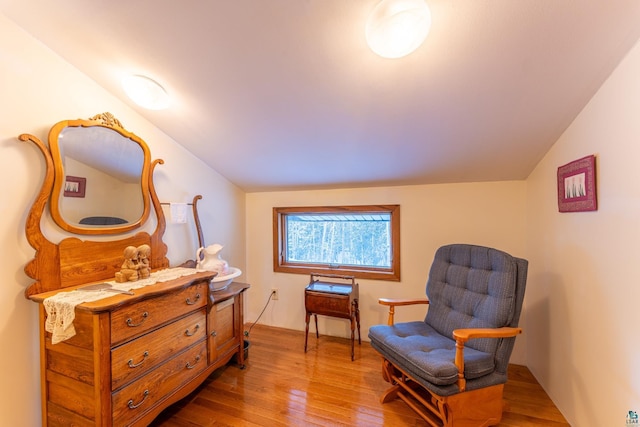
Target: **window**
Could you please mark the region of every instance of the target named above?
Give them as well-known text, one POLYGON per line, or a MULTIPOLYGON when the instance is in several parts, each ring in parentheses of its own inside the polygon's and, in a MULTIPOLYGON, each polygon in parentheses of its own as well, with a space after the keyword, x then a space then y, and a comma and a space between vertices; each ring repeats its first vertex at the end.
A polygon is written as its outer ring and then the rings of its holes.
POLYGON ((373 206, 305 207, 279 207, 273 209, 274 271, 279 272, 306 274, 312 273, 350 275, 360 278, 400 281, 400 242, 399 205, 377 205, 373 206))

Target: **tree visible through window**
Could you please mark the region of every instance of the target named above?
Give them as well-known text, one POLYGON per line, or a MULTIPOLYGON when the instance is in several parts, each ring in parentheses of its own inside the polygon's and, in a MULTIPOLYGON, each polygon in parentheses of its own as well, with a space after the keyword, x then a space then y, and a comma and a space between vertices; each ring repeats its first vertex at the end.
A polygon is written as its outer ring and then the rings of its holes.
POLYGON ((274 208, 274 271, 301 273, 332 273, 367 278, 389 280, 399 280, 399 205, 385 205, 383 206, 361 206, 294 208, 274 208))

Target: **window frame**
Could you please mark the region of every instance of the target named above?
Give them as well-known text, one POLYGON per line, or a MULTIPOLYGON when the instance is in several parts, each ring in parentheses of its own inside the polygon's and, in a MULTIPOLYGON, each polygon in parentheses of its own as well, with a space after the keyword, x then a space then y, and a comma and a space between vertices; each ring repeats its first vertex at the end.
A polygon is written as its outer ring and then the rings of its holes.
POLYGON ((302 207, 273 207, 273 266, 274 272, 301 274, 336 274, 353 276, 357 278, 377 280, 400 281, 400 205, 359 205, 355 206, 324 206, 302 207), (391 268, 362 267, 349 265, 345 266, 335 266, 328 264, 318 264, 292 263, 286 261, 286 219, 287 215, 308 214, 312 213, 325 214, 390 214, 391 250, 391 268))

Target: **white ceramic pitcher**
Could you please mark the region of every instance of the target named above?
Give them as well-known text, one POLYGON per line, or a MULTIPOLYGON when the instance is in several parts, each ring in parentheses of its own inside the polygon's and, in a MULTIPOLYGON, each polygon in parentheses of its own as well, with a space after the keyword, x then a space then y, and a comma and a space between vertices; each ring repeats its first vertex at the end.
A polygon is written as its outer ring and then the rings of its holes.
POLYGON ((214 244, 206 247, 200 247, 196 252, 197 268, 199 269, 218 272, 219 275, 225 274, 228 270, 228 262, 220 258, 220 252, 223 248, 223 246, 219 244, 214 244))

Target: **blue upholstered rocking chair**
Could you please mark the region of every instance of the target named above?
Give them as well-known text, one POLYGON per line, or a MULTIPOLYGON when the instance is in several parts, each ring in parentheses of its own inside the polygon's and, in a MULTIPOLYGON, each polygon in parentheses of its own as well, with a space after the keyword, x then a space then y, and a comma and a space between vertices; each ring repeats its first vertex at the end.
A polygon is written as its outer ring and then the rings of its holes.
POLYGON ((429 275, 426 289, 427 299, 409 300, 380 299, 379 303, 390 307, 388 325, 371 326, 369 333, 371 344, 383 357, 383 378, 393 385, 381 398, 382 404, 400 397, 431 426, 479 427, 498 424, 502 418, 503 406, 503 387, 507 380, 507 366, 517 336, 522 331, 517 326, 523 302, 528 262, 495 249, 471 245, 455 244, 442 247, 437 250, 429 275), (412 304, 430 304, 424 321, 393 324, 395 307, 412 304))

